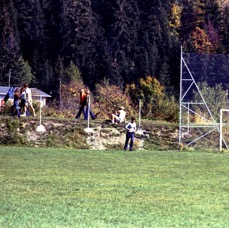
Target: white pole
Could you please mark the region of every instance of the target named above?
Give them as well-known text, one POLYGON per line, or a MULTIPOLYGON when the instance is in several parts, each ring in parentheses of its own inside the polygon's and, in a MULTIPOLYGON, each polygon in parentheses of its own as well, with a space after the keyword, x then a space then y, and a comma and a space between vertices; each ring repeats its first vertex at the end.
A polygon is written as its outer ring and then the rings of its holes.
POLYGON ((87 116, 87 128, 84 129, 86 132, 91 134, 92 132, 93 134, 93 129, 91 128, 89 128, 89 121, 90 117, 89 119, 90 111, 90 96, 88 97, 88 101, 87 116))
POLYGON ((42 99, 40 95, 40 97, 40 127, 41 125, 41 105, 42 99))
POLYGON ((11 83, 11 81, 10 83, 11 79, 11 69, 10 69, 8 74, 9 78, 9 88, 11 83))
POLYGON ((90 117, 89 119, 90 109, 90 95, 88 98, 88 104, 87 117, 87 122, 88 126, 87 126, 89 129, 89 121, 90 117))
POLYGON ((62 99, 61 86, 62 88, 61 84, 62 84, 61 78, 60 76, 59 87, 59 101, 60 99, 59 103, 60 101, 59 108, 61 111, 62 109, 62 99))
POLYGON ((42 98, 40 95, 40 122, 39 120, 40 124, 36 129, 36 131, 42 133, 46 131, 45 127, 42 125, 41 124, 41 118, 42 104, 42 98))
POLYGON ((220 151, 222 151, 222 109, 220 109, 220 151))
POLYGON ((139 121, 138 126, 138 128, 136 132, 137 134, 142 135, 143 135, 143 131, 141 129, 141 101, 139 98, 139 118, 138 123, 139 121))
POLYGON ((141 100, 139 98, 139 124, 138 128, 140 131, 140 127, 141 117, 141 100))
POLYGON ((187 130, 189 134, 190 119, 190 114, 189 107, 190 109, 189 103, 188 101, 188 126, 187 130))
POLYGON ((182 45, 181 47, 180 60, 180 102, 179 107, 180 105, 179 110, 180 108, 179 117, 179 144, 181 144, 181 139, 182 129, 180 128, 182 128, 181 124, 182 126, 182 104, 181 106, 182 102, 182 64, 183 58, 182 51, 183 53, 182 49, 182 45))

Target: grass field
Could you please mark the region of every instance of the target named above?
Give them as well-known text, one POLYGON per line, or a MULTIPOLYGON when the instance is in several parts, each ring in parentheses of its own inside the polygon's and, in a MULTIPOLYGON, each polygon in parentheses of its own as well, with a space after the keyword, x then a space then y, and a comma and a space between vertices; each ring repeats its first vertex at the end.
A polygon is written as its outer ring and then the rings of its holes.
POLYGON ((1 147, 0 147, 0 228, 19 227, 83 227, 173 227, 229 227, 229 157, 223 154, 219 154, 199 152, 179 152, 175 151, 159 152, 149 152, 136 151, 132 152, 114 151, 99 151, 39 148, 1 147))

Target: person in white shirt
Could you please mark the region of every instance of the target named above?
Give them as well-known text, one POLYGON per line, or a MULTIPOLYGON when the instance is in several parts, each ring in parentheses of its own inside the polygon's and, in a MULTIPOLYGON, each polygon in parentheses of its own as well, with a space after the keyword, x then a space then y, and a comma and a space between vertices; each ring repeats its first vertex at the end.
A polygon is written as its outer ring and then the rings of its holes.
POLYGON ((24 84, 25 91, 26 95, 26 100, 28 108, 32 108, 31 109, 33 113, 33 116, 36 116, 34 106, 33 108, 32 99, 32 94, 31 90, 28 86, 28 84, 24 84))
POLYGON ((122 106, 117 112, 117 114, 112 114, 112 121, 111 119, 112 123, 111 121, 112 124, 116 123, 120 123, 124 122, 125 124, 126 120, 126 112, 124 107, 122 106))
POLYGON ((127 129, 126 138, 126 139, 124 147, 125 152, 126 151, 128 147, 129 140, 130 140, 129 149, 131 151, 133 150, 134 138, 135 137, 136 125, 135 119, 133 116, 131 119, 131 123, 130 121, 125 127, 127 129))

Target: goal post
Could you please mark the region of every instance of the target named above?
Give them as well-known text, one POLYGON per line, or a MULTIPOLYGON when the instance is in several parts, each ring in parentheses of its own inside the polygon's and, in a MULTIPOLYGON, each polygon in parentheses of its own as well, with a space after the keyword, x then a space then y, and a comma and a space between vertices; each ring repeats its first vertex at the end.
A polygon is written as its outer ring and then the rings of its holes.
MULTIPOLYGON (((224 113, 227 113, 229 116, 229 109, 220 109, 220 151, 222 151, 223 144, 223 142, 226 148, 227 149, 228 149, 227 142, 225 141, 223 133, 224 133, 223 130, 223 125, 229 125, 229 118, 226 119, 227 122, 225 124, 223 118, 224 113)), ((225 133, 226 136, 229 133, 225 133)), ((227 132, 229 129, 226 129, 227 132)))

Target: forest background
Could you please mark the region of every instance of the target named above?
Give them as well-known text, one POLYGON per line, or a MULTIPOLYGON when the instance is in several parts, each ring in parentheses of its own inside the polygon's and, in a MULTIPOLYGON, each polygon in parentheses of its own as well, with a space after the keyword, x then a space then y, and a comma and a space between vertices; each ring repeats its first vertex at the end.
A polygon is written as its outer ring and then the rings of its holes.
MULTIPOLYGON (((106 103, 101 108, 110 112, 111 107, 116 108, 117 104, 125 105, 130 112, 138 103, 138 99, 143 99, 145 103, 143 113, 146 117, 157 103, 158 108, 154 110, 154 118, 164 114, 168 120, 174 120, 177 116, 177 107, 174 102, 179 99, 180 67, 180 51, 182 46, 184 51, 193 53, 224 54, 229 54, 229 1, 216 0, 99 0, 1 0, 0 6, 0 85, 8 86, 9 84, 19 86, 26 82, 35 87, 51 94, 53 99, 63 108, 73 102, 67 98, 84 86, 91 89, 96 98, 95 103, 107 99, 106 103), (158 97, 162 98, 163 102, 158 106, 158 97), (160 105, 168 112, 161 112, 160 105), (117 99, 112 103, 111 98, 117 99), (110 98, 106 98, 109 92, 110 98)), ((228 85, 228 77, 217 79, 224 85, 228 85)))

